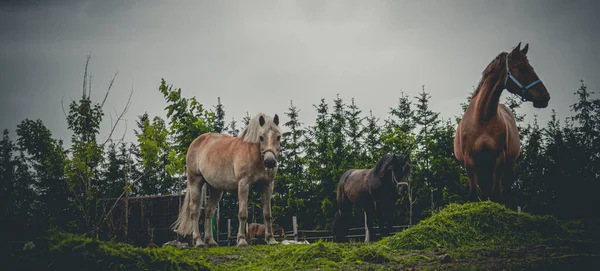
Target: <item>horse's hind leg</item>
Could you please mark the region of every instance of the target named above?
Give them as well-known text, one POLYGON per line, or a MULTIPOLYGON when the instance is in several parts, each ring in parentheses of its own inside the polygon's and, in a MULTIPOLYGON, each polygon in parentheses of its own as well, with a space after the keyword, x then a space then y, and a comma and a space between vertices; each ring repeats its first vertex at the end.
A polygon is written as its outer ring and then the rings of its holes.
POLYGON ((374 213, 373 209, 372 207, 368 207, 364 209, 364 211, 366 215, 366 227, 365 242, 370 242, 374 241, 374 236, 375 236, 373 227, 374 213))
POLYGON ((201 201, 205 199, 202 198, 202 187, 205 183, 204 179, 201 175, 197 174, 196 175, 188 173, 188 183, 193 184, 188 186, 190 199, 191 200, 189 205, 190 209, 190 214, 193 232, 192 236, 195 247, 204 247, 205 245, 200 235, 199 224, 200 210, 201 201))
POLYGON ((265 234, 264 232, 265 242, 269 245, 279 244, 278 243, 273 236, 272 221, 271 198, 274 186, 272 181, 264 190, 261 198, 263 210, 264 223, 265 227, 265 234))
POLYGON ((501 183, 504 176, 505 166, 505 154, 503 151, 496 159, 494 168, 493 173, 492 187, 491 194, 491 199, 493 202, 497 202, 499 203, 501 199, 501 183))
POLYGON ((211 222, 212 218, 215 213, 217 204, 221 199, 224 192, 213 188, 211 188, 209 198, 207 202, 205 212, 204 211, 205 216, 204 231, 205 229, 204 239, 209 247, 218 246, 213 237, 212 232, 211 222))
POLYGON ((335 214, 332 226, 332 232, 333 238, 335 242, 343 242, 347 241, 346 235, 347 231, 347 220, 352 214, 352 206, 348 198, 344 198, 344 200, 338 203, 338 209, 335 214))
POLYGON ((248 216, 248 212, 247 207, 250 185, 247 179, 241 179, 238 183, 238 193, 239 211, 238 216, 239 224, 237 238, 237 247, 247 247, 248 245, 246 238, 246 225, 248 216))

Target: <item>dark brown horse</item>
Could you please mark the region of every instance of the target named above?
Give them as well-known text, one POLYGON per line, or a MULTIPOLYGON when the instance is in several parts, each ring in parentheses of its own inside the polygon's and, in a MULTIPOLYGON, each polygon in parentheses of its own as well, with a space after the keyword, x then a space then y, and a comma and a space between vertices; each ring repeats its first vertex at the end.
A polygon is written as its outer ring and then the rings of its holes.
MULTIPOLYGON (((248 236, 250 240, 251 240, 255 238, 264 237, 265 235, 265 226, 264 224, 254 223, 250 223, 248 226, 248 236)), ((277 234, 281 237, 285 239, 286 235, 285 231, 280 227, 273 225, 272 227, 274 236, 277 234)))
POLYGON ((398 155, 386 154, 370 169, 351 169, 346 171, 341 177, 338 185, 337 194, 337 209, 332 226, 334 241, 338 242, 342 242, 346 240, 347 220, 351 214, 352 205, 356 205, 364 209, 366 216, 366 222, 368 233, 365 237, 365 243, 374 240, 373 224, 374 216, 376 212, 379 222, 379 227, 382 238, 389 234, 388 224, 389 218, 395 209, 395 202, 398 197, 409 185, 409 179, 411 171, 410 161, 410 157, 405 155, 398 155))
POLYGON ((492 201, 510 203, 510 187, 515 179, 515 162, 520 154, 520 139, 515 119, 509 108, 499 102, 503 90, 507 89, 510 93, 520 96, 523 101, 532 101, 534 108, 546 108, 550 99, 550 95, 527 59, 528 44, 521 50, 520 43, 509 53, 500 53, 485 69, 479 84, 474 93, 472 99, 457 128, 454 144, 454 153, 459 162, 465 166, 468 174, 470 191, 469 200, 476 201, 478 194, 482 200, 492 199, 492 201))

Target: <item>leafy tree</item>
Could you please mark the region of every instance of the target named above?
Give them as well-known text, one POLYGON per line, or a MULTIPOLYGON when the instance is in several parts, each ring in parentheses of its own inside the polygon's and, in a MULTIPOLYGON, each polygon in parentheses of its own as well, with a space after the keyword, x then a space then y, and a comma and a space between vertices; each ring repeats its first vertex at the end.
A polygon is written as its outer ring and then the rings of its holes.
POLYGON ((32 178, 29 170, 22 156, 15 156, 16 147, 14 143, 9 137, 9 131, 5 129, 0 144, 0 202, 1 216, 8 220, 4 223, 0 223, 0 240, 7 241, 24 240, 31 237, 28 233, 31 231, 32 207, 31 203, 34 201, 34 192, 30 186, 32 178))
POLYGON ((213 131, 213 125, 215 118, 214 114, 205 110, 202 104, 197 101, 195 97, 189 98, 182 97, 180 88, 175 90, 172 86, 168 86, 165 80, 161 78, 161 84, 158 89, 163 95, 167 103, 165 110, 167 110, 167 117, 169 121, 169 134, 172 138, 172 147, 169 153, 169 160, 171 163, 167 166, 167 170, 171 175, 179 174, 183 174, 185 170, 185 159, 189 146, 194 139, 204 133, 213 131))
POLYGON ((139 150, 138 159, 138 163, 140 163, 144 177, 140 187, 140 193, 143 195, 151 195, 168 194, 174 191, 177 180, 166 170, 169 164, 169 147, 167 143, 168 130, 163 119, 157 116, 151 122, 146 112, 144 115, 140 116, 137 124, 141 131, 136 131, 136 136, 138 140, 138 146, 139 150))
MULTIPOLYGON (((68 230, 72 228, 76 210, 73 205, 78 198, 74 198, 69 186, 65 178, 65 168, 67 161, 62 141, 54 139, 50 130, 45 126, 41 120, 36 120, 24 119, 17 127, 17 145, 19 150, 23 153, 22 160, 33 170, 31 178, 26 183, 32 186, 35 192, 36 199, 33 203, 33 219, 32 223, 37 228, 33 229, 38 233, 52 227, 58 227, 68 230)), ((19 169, 26 175, 28 174, 24 167, 19 169)), ((78 208, 83 205, 79 204, 75 206, 78 208)))

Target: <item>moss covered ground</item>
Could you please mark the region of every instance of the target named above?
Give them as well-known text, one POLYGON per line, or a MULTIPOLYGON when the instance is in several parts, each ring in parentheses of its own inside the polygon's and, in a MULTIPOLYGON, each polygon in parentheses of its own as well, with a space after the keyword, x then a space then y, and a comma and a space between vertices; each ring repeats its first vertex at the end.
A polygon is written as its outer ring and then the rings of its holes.
POLYGON ((33 242, 34 247, 12 252, 6 266, 15 267, 3 270, 407 270, 411 269, 418 270, 553 270, 565 268, 569 270, 587 270, 600 260, 600 248, 597 235, 578 222, 563 223, 550 216, 536 216, 525 213, 517 213, 492 202, 453 204, 414 226, 395 235, 370 244, 355 242, 341 244, 319 241, 309 245, 252 245, 248 248, 227 247, 205 248, 135 248, 129 245, 98 241, 73 235, 60 233, 33 242))

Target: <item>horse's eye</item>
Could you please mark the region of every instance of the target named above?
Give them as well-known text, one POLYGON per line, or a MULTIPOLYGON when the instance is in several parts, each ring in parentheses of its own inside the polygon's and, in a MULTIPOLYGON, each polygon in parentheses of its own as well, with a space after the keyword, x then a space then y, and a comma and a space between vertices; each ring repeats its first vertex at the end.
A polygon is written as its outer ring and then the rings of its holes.
POLYGON ((277 137, 277 141, 280 141, 281 137, 279 134, 277 137))
POLYGON ((264 141, 264 137, 262 136, 258 137, 260 138, 260 141, 264 141))

